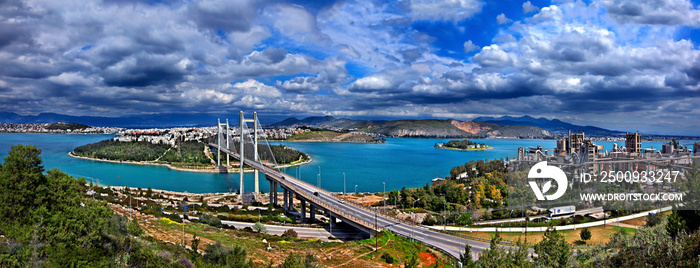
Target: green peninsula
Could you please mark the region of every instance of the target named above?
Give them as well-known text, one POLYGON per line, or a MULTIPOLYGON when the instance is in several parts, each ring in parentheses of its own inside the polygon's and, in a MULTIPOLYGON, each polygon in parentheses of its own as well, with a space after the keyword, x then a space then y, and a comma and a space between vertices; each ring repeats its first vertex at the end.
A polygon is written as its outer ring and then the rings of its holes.
POLYGON ((451 140, 446 143, 436 143, 434 147, 441 149, 464 150, 470 151, 471 150, 486 150, 494 148, 483 143, 478 143, 468 140, 451 140))

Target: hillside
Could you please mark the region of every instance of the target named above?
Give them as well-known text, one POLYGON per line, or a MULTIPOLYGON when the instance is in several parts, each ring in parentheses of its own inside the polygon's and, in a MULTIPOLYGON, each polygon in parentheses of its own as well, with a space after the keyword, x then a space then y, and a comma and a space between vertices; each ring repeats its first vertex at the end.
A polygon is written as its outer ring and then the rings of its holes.
POLYGON ((338 142, 361 143, 378 143, 385 142, 385 140, 376 138, 363 134, 345 133, 333 131, 321 130, 316 130, 297 134, 287 139, 287 141, 314 142, 338 142))
POLYGON ((568 130, 577 131, 583 131, 587 134, 592 135, 610 135, 623 134, 623 132, 605 129, 593 126, 582 126, 564 122, 558 119, 535 118, 528 116, 517 117, 505 116, 500 117, 482 117, 474 118, 473 121, 492 123, 501 125, 514 126, 519 125, 539 127, 548 131, 560 134, 564 134, 568 132, 568 130))
POLYGON ((308 117, 301 120, 293 117, 288 118, 280 122, 276 123, 268 124, 268 127, 300 127, 304 126, 308 127, 328 129, 345 129, 361 121, 346 119, 340 119, 330 116, 323 116, 321 117, 308 117))
POLYGON ((69 123, 60 122, 56 123, 53 123, 46 127, 45 128, 49 130, 66 130, 83 129, 90 128, 90 126, 82 124, 76 123, 69 123))

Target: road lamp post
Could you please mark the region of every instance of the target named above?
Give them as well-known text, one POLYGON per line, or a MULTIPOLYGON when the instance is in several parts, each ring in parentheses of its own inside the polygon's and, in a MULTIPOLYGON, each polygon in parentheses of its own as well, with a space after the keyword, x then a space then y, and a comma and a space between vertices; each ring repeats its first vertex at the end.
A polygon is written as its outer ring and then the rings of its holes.
POLYGON ((420 200, 420 198, 418 199, 413 201, 412 204, 412 221, 413 225, 411 239, 412 237, 412 241, 413 241, 415 233, 415 214, 413 209, 414 207, 415 202, 416 202, 420 200))
POLYGON ((509 224, 509 228, 511 225, 512 220, 511 216, 512 218, 512 213, 514 210, 512 209, 509 214, 509 218, 508 222, 509 224))
POLYGON ((441 195, 443 198, 443 211, 442 215, 444 220, 444 231, 446 231, 446 205, 447 207, 446 200, 444 194, 441 194, 441 195))
POLYGON ((343 171, 344 181, 344 189, 343 194, 345 195, 347 194, 346 189, 346 176, 344 172, 343 171))

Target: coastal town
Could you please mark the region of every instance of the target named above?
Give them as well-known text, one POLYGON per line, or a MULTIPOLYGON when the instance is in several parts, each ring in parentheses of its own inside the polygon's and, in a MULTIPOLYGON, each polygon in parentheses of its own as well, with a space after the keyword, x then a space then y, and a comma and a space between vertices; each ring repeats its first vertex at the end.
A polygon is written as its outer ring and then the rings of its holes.
POLYGON ((96 127, 70 123, 30 123, 24 124, 4 123, 0 123, 0 133, 44 133, 67 134, 114 134, 125 129, 124 128, 114 127, 96 127))

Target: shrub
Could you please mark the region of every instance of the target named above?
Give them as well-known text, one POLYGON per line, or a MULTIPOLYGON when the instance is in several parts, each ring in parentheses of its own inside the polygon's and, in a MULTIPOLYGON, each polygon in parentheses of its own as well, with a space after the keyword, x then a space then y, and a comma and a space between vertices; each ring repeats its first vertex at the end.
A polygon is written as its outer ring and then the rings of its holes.
POLYGON ((267 232, 266 228, 262 223, 258 222, 253 225, 252 229, 259 233, 265 233, 267 232))
POLYGON ((395 261, 394 260, 393 256, 386 252, 381 255, 381 259, 383 259, 387 264, 391 264, 395 261))
POLYGON ((287 229, 282 235, 282 237, 297 238, 298 238, 298 235, 296 231, 292 229, 287 229))
POLYGON ((199 221, 202 223, 207 224, 211 226, 219 228, 222 227, 222 223, 220 218, 211 216, 208 214, 203 214, 199 217, 199 221))
POLYGON ((422 223, 424 225, 435 225, 437 222, 437 220, 435 216, 431 215, 427 215, 424 219, 422 223))
POLYGON ((175 222, 182 223, 182 219, 180 218, 179 214, 175 213, 172 213, 168 215, 167 218, 175 222))
POLYGON ((143 229, 142 229, 137 220, 134 219, 129 222, 126 227, 127 227, 127 233, 133 236, 139 236, 144 233, 143 229))

